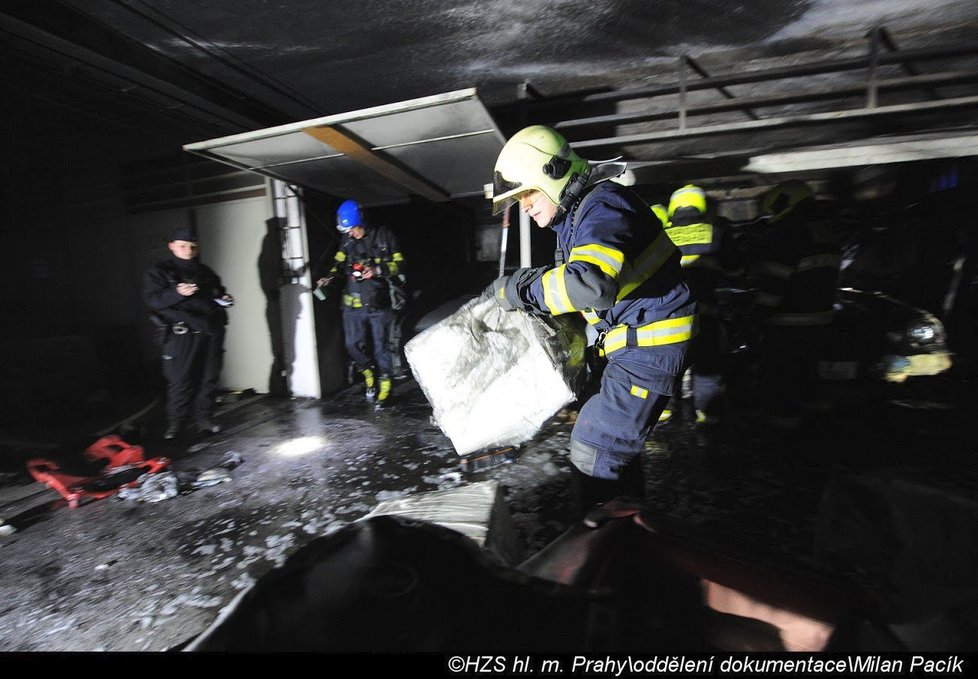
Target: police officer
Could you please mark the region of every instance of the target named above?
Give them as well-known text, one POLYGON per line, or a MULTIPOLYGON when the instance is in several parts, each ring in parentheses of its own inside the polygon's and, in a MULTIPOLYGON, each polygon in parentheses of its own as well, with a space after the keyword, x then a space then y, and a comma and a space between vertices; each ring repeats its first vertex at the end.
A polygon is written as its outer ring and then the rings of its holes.
POLYGON ((337 229, 342 235, 342 241, 335 255, 333 265, 328 274, 317 281, 319 286, 329 285, 339 276, 345 283, 343 298, 343 320, 346 348, 358 371, 365 381, 367 400, 375 401, 378 408, 387 403, 392 387, 393 361, 390 337, 395 314, 392 308, 392 292, 396 292, 404 282, 404 259, 394 234, 384 226, 367 225, 360 203, 347 199, 337 209, 337 229))
POLYGON ((795 179, 775 185, 760 197, 760 212, 773 227, 759 248, 748 271, 756 284, 755 313, 762 326, 760 381, 761 405, 768 423, 777 429, 794 430, 803 425, 802 404, 807 399, 817 399, 817 368, 818 352, 833 320, 841 256, 836 229, 807 184, 795 179))
MULTIPOLYGON (((723 372, 723 358, 724 342, 717 301, 717 289, 725 275, 739 273, 736 254, 725 222, 708 218, 706 193, 699 187, 689 184, 672 193, 668 207, 653 206, 652 210, 663 220, 667 234, 680 250, 682 267, 688 284, 699 302, 699 333, 692 343, 692 365, 689 371, 697 424, 705 426, 720 425, 726 411, 725 382, 723 372)), ((677 409, 681 396, 681 379, 676 386, 673 399, 660 417, 660 422, 667 421, 677 409)))
POLYGON ((502 149, 495 164, 493 210, 496 214, 515 202, 541 227, 556 231, 558 247, 554 266, 520 269, 495 281, 487 291, 505 310, 520 309, 540 314, 581 313, 597 332, 596 350, 606 361, 598 391, 582 407, 571 435, 570 456, 574 478, 573 494, 576 507, 581 513, 614 496, 628 494, 641 496, 644 491, 640 455, 646 438, 673 391, 673 383, 684 367, 688 344, 696 329, 696 304, 681 275, 680 254, 650 210, 633 191, 608 180, 624 171, 624 163, 592 164, 580 158, 560 134, 545 126, 531 126, 515 134, 502 149))
POLYGON ((151 313, 151 318, 162 334, 162 371, 167 384, 166 395, 167 426, 164 439, 174 439, 191 416, 198 430, 203 433, 217 433, 221 429, 212 419, 218 382, 223 362, 225 328, 228 319, 225 309, 233 304, 233 298, 224 288, 218 275, 198 260, 198 243, 196 235, 189 228, 178 228, 168 242, 170 257, 147 270, 144 275, 143 298, 151 313))

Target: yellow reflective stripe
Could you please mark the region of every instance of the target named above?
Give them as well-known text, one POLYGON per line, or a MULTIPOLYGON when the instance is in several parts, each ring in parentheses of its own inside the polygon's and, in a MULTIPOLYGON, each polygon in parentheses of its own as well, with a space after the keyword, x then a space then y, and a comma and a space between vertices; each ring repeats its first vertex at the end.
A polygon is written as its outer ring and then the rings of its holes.
POLYGON ((685 226, 671 226, 665 230, 671 240, 678 246, 691 245, 710 245, 713 241, 713 225, 706 223, 698 223, 685 226))
POLYGON ((759 271, 777 278, 788 279, 794 271, 792 268, 781 263, 771 261, 773 262, 764 262, 759 265, 759 271))
POLYGON ((570 312, 575 310, 569 299, 566 287, 566 282, 564 276, 566 269, 566 265, 562 265, 554 269, 547 271, 542 278, 542 284, 544 292, 544 302, 550 311, 554 315, 570 312))
MULTIPOLYGON (((696 334, 696 314, 687 316, 667 319, 636 328, 636 340, 637 346, 659 346, 687 341, 696 334)), ((627 341, 628 326, 620 325, 609 331, 605 337, 603 348, 603 353, 608 354, 626 347, 627 341)))
POLYGON ((636 396, 643 399, 646 399, 649 393, 647 389, 642 388, 632 384, 630 391, 631 395, 636 396))
POLYGON ((343 298, 343 302, 345 306, 356 308, 362 308, 362 301, 359 295, 344 294, 343 298))
POLYGON ((798 272, 820 268, 835 268, 839 266, 841 262, 841 256, 837 254, 827 253, 806 257, 799 260, 797 268, 798 272))
POLYGON ((591 263, 599 267, 609 277, 616 279, 621 272, 624 262, 624 255, 619 250, 596 244, 590 244, 576 247, 571 250, 568 262, 581 261, 591 263))
POLYGON ((697 254, 698 255, 683 255, 681 258, 681 266, 685 267, 686 266, 698 260, 702 256, 697 254))
POLYGON ((582 315, 589 324, 593 325, 599 322, 600 318, 597 313, 591 309, 587 309, 582 311, 582 315))
POLYGON ((399 267, 395 261, 391 261, 387 263, 388 270, 391 275, 397 275, 399 272, 399 267))
POLYGON ((608 354, 626 347, 627 343, 627 326, 618 326, 608 332, 605 338, 603 346, 603 354, 608 354))
POLYGON ((770 307, 777 306, 781 301, 783 296, 759 291, 755 294, 755 302, 760 305, 770 307))
POLYGON ((346 260, 346 254, 342 251, 337 251, 335 254, 334 259, 338 262, 342 262, 346 260))
POLYGON ((694 315, 668 319, 637 328, 637 346, 657 346, 685 341, 690 339, 694 335, 696 316, 694 315))
POLYGON ((677 249, 664 230, 656 239, 635 261, 632 266, 630 275, 626 276, 627 281, 620 287, 616 300, 619 301, 623 299, 631 292, 653 275, 677 249))
POLYGON ((399 262, 404 261, 403 255, 399 252, 394 252, 392 255, 392 260, 395 262, 399 262))
POLYGON ((588 255, 572 255, 568 262, 581 261, 596 265, 603 273, 612 278, 617 278, 619 270, 599 258, 588 255))
POLYGON ((821 312, 799 313, 785 313, 772 315, 768 320, 768 324, 783 326, 808 326, 825 325, 829 324, 833 321, 834 311, 823 311, 821 312))

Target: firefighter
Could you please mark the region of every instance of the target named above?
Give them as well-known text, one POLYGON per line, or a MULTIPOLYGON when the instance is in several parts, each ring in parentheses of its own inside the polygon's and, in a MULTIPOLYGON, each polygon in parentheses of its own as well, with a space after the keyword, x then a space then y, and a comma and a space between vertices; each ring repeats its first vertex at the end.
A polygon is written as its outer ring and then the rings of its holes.
POLYGON ((150 312, 150 318, 159 330, 162 350, 162 370, 166 383, 166 408, 167 426, 163 438, 170 439, 177 437, 190 417, 200 433, 218 433, 221 427, 212 420, 223 361, 225 330, 228 320, 226 308, 233 305, 234 299, 225 289, 218 274, 198 260, 198 238, 190 228, 180 227, 173 232, 168 242, 170 257, 144 271, 143 299, 150 312))
MULTIPOLYGON (((725 344, 717 302, 717 289, 727 274, 737 274, 736 257, 725 221, 708 218, 706 193, 699 187, 689 184, 673 192, 667 208, 656 206, 651 207, 663 223, 667 234, 680 250, 682 267, 688 284, 699 302, 699 333, 692 343, 690 377, 697 425, 710 427, 720 425, 726 412, 725 384, 722 361, 725 344)), ((668 421, 678 410, 682 394, 681 376, 677 382, 672 400, 660 417, 660 422, 668 421)))
POLYGON ((756 286, 754 310, 762 329, 760 379, 760 404, 768 424, 778 429, 795 430, 803 425, 803 403, 807 400, 818 401, 817 372, 818 354, 833 321, 841 256, 836 230, 808 185, 798 180, 790 180, 777 184, 760 197, 760 211, 771 226, 770 232, 755 254, 748 272, 756 286))
POLYGON ((337 209, 337 229, 342 235, 342 241, 334 257, 333 266, 326 275, 317 281, 319 287, 330 285, 338 276, 344 281, 343 304, 343 325, 347 350, 366 386, 366 396, 378 409, 387 403, 392 389, 393 359, 390 341, 392 327, 395 317, 392 301, 397 298, 394 292, 404 284, 404 259, 394 235, 387 227, 369 225, 366 221, 360 204, 353 200, 346 200, 337 209))
POLYGON ((684 368, 689 341, 696 331, 696 304, 682 277, 679 252, 648 208, 635 193, 610 179, 624 172, 624 163, 591 163, 579 157, 560 134, 544 126, 530 126, 513 135, 501 151, 495 163, 493 209, 495 214, 515 203, 541 227, 556 231, 558 246, 555 265, 522 269, 494 281, 486 291, 506 310, 519 309, 545 315, 580 313, 594 328, 597 338, 592 347, 606 361, 600 380, 600 391, 585 401, 571 434, 574 505, 581 514, 615 495, 644 495, 640 454, 649 433, 673 391, 675 378, 684 368))

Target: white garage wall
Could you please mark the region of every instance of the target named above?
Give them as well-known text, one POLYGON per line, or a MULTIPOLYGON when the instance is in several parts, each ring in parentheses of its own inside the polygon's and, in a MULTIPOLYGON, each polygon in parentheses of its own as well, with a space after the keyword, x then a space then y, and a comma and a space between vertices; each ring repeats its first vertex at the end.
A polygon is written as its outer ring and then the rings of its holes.
POLYGON ((221 382, 222 387, 231 390, 251 389, 263 393, 268 391, 268 380, 273 358, 270 336, 265 316, 265 297, 261 289, 258 268, 258 260, 266 230, 265 222, 271 215, 271 205, 265 197, 210 204, 195 208, 201 260, 218 273, 227 289, 235 297, 235 305, 228 310, 229 321, 225 346, 225 359, 221 382))

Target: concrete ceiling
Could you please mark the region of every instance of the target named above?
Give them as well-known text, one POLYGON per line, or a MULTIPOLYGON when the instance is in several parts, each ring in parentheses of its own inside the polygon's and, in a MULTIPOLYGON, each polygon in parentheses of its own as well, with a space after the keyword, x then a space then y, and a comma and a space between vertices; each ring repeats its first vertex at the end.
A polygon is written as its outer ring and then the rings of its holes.
POLYGON ((740 177, 753 172, 778 172, 771 154, 822 151, 850 142, 873 148, 874 156, 842 155, 850 166, 879 162, 892 137, 904 142, 962 136, 960 143, 917 147, 921 158, 978 154, 978 3, 974 0, 681 0, 349 0, 209 0, 6 0, 0 8, 2 83, 8 93, 7 114, 21 101, 78 122, 74 130, 98 129, 98 142, 118 158, 261 128, 474 87, 506 135, 533 121, 559 126, 587 158, 624 155, 647 179, 740 177))

